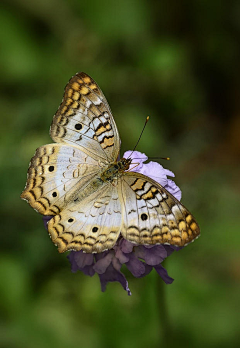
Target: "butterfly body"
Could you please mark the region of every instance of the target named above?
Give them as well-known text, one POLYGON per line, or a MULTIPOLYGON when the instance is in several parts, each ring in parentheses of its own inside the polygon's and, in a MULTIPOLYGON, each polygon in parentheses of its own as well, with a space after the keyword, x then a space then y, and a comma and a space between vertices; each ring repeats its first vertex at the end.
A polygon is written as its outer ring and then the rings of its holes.
POLYGON ((109 165, 107 169, 103 171, 102 175, 101 173, 101 178, 104 182, 106 181, 110 181, 110 182, 117 178, 118 176, 123 174, 126 170, 128 170, 130 165, 132 161, 129 157, 129 159, 122 158, 121 160, 115 163, 109 165))
POLYGON ((115 163, 111 164, 103 169, 102 173, 87 183, 85 187, 80 186, 80 189, 78 189, 77 184, 74 186, 74 190, 71 194, 66 196, 65 202, 65 206, 69 207, 81 201, 86 197, 97 191, 104 183, 108 183, 116 186, 115 182, 119 176, 123 175, 124 171, 128 169, 132 159, 124 159, 124 158, 119 161, 115 163))
POLYGON ((199 234, 199 228, 195 220, 188 210, 173 196, 158 183, 147 176, 129 170, 132 158, 123 158, 118 161, 120 149, 120 140, 117 128, 106 99, 94 80, 84 73, 78 73, 67 83, 63 100, 53 120, 50 133, 56 143, 43 146, 37 149, 35 156, 31 159, 26 186, 21 197, 27 200, 32 207, 43 215, 53 215, 48 224, 48 231, 53 241, 58 247, 59 252, 70 250, 82 250, 89 253, 95 252, 99 253, 114 246, 120 235, 131 242, 144 245, 165 244, 183 246, 194 240, 199 234))

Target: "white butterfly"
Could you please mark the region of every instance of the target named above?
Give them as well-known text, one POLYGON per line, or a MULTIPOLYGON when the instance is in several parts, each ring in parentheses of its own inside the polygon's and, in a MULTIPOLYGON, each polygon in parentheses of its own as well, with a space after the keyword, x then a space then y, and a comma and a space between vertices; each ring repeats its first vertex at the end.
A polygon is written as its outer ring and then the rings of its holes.
POLYGON ((30 163, 26 187, 20 197, 26 199, 33 208, 43 215, 51 215, 55 216, 48 222, 48 230, 53 242, 57 245, 60 253, 69 250, 82 250, 89 253, 101 252, 114 246, 120 234, 127 240, 134 243, 146 245, 163 244, 182 246, 194 240, 200 233, 199 228, 195 220, 188 210, 162 186, 147 176, 137 173, 128 170, 132 160, 123 158, 118 161, 120 149, 120 140, 117 128, 109 106, 106 99, 94 80, 83 72, 72 77, 66 87, 63 100, 53 119, 50 132, 52 138, 57 144, 49 144, 38 148, 30 163))

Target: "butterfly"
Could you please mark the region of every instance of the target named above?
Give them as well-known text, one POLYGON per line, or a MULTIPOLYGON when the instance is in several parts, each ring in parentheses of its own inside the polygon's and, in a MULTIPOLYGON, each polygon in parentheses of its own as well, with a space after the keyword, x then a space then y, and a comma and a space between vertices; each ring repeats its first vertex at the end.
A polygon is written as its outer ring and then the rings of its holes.
POLYGON ((106 99, 95 81, 85 73, 81 72, 72 77, 66 86, 62 102, 53 119, 50 131, 51 137, 56 143, 46 145, 38 148, 29 165, 27 183, 20 197, 27 201, 35 210, 44 215, 53 216, 48 223, 48 231, 54 244, 58 246, 58 252, 64 252, 68 250, 83 251, 89 253, 98 253, 113 248, 120 235, 125 239, 133 243, 144 245, 166 244, 177 246, 183 246, 189 243, 199 236, 200 231, 197 223, 192 215, 181 203, 156 181, 144 175, 128 170, 132 162, 131 158, 122 158, 118 161, 120 150, 120 139, 117 127, 106 99))

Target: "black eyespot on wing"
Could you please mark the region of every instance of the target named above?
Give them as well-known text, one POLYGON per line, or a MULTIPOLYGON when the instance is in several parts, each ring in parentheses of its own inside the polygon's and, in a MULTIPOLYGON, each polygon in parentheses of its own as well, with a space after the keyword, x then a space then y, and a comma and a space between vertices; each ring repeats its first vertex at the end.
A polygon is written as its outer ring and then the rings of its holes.
POLYGON ((74 221, 74 220, 75 219, 71 218, 69 219, 68 220, 69 224, 70 223, 74 221))
POLYGON ((82 124, 78 123, 76 124, 75 125, 75 129, 77 130, 81 130, 82 128, 82 124))
POLYGON ((49 166, 48 171, 49 169, 49 173, 50 172, 54 171, 54 166, 49 166))
POLYGON ((92 233, 93 231, 94 233, 98 231, 98 227, 93 227, 92 229, 92 233))
POLYGON ((52 194, 53 197, 56 197, 57 196, 57 192, 55 190, 52 194))
POLYGON ((148 218, 147 214, 143 213, 142 215, 141 213, 141 219, 144 221, 148 219, 148 218))

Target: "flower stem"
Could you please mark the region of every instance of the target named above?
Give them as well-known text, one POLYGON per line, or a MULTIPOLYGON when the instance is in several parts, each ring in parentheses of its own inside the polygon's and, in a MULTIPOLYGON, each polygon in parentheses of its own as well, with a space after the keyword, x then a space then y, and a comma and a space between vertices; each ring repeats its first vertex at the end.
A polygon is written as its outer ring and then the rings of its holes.
POLYGON ((159 313, 159 325, 161 329, 161 343, 166 347, 170 346, 169 345, 170 341, 172 341, 172 329, 170 324, 170 320, 167 305, 167 301, 166 294, 167 286, 161 278, 160 276, 157 276, 157 281, 156 285, 157 289, 156 294, 157 292, 158 315, 159 313))

